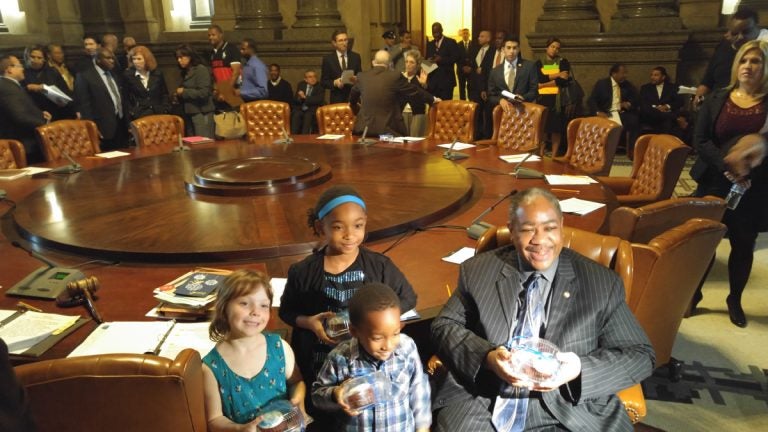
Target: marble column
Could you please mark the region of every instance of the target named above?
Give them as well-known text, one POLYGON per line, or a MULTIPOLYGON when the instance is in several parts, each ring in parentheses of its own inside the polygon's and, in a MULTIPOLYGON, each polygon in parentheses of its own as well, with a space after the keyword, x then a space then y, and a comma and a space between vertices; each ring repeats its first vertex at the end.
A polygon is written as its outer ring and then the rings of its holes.
POLYGON ((72 43, 80 45, 83 32, 83 27, 80 21, 80 16, 78 12, 78 4, 77 0, 56 0, 49 3, 47 12, 48 14, 48 32, 52 41, 58 41, 63 44, 72 43))
POLYGON ((544 13, 539 18, 536 24, 536 33, 563 34, 570 33, 597 32, 601 31, 601 26, 599 14, 595 6, 594 0, 546 0, 543 6, 544 13))
POLYGON ((286 28, 282 21, 282 17, 278 9, 278 5, 277 0, 239 0, 236 4, 236 23, 235 28, 239 30, 274 30, 286 28))
POLYGON ((339 11, 338 12, 337 0, 298 0, 298 8, 296 14, 297 21, 294 23, 293 28, 344 28, 339 11))
POLYGON ((106 33, 123 34, 125 29, 120 10, 112 0, 79 0, 81 20, 83 27, 83 31, 87 34, 93 34, 100 35, 106 33))
POLYGON ((139 41, 157 41, 161 32, 160 24, 158 19, 155 15, 153 6, 154 0, 121 0, 122 8, 125 12, 123 19, 125 30, 125 34, 132 36, 139 41))
POLYGON ((682 29, 682 23, 679 16, 675 0, 619 0, 616 13, 612 16, 610 32, 647 32, 658 33, 662 31, 682 29))

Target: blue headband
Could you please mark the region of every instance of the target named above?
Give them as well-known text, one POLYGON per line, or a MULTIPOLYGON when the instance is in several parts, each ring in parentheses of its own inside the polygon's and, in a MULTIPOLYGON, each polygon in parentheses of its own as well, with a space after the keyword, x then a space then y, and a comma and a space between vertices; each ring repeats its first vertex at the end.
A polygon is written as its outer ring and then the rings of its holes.
POLYGON ((366 207, 362 199, 356 196, 352 195, 343 195, 335 198, 326 203, 317 213, 318 219, 322 220, 327 214, 340 205, 346 203, 350 202, 355 203, 361 206, 365 211, 366 207))

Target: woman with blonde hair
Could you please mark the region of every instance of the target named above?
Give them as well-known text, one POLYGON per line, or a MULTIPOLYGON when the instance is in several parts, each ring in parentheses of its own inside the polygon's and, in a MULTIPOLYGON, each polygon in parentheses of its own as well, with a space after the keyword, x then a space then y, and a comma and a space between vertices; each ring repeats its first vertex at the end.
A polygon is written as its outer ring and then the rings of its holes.
MULTIPOLYGON (((424 136, 426 124, 426 104, 418 98, 406 98, 401 103, 403 110, 403 118, 409 136, 424 136)), ((420 52, 416 49, 407 51, 403 54, 405 61, 405 69, 402 73, 406 80, 413 85, 420 86, 425 89, 427 85, 427 73, 420 68, 422 59, 420 52)))
POLYGON ((170 103, 169 95, 163 74, 157 67, 157 62, 152 52, 145 46, 138 45, 130 50, 130 67, 124 71, 125 87, 125 93, 127 100, 127 109, 129 117, 129 121, 149 115, 169 113, 170 103))
MULTIPOLYGON (((723 219, 728 228, 728 237, 731 248, 728 264, 730 292, 726 300, 731 322, 738 327, 744 327, 748 324, 740 302, 752 268, 753 254, 758 233, 768 229, 768 167, 765 163, 755 168, 748 177, 741 178, 729 171, 724 159, 731 147, 744 135, 768 132, 768 41, 751 41, 744 44, 737 53, 732 67, 730 86, 717 91, 704 103, 698 116, 695 133, 694 144, 698 152, 698 158, 691 170, 691 177, 699 183, 695 196, 714 195, 727 199, 729 205, 723 219)), ((703 298, 700 291, 694 295, 693 307, 703 298)))

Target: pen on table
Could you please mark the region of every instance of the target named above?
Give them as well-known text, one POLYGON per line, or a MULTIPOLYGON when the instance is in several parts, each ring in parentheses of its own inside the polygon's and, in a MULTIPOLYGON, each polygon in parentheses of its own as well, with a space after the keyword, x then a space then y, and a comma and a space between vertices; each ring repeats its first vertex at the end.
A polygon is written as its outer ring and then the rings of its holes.
POLYGON ((446 284, 446 290, 449 298, 450 298, 452 294, 449 284, 446 284))
POLYGON ((551 192, 556 193, 554 192, 570 193, 579 194, 580 192, 579 190, 567 189, 563 189, 553 188, 552 187, 551 192))
POLYGON ((38 308, 24 302, 20 301, 17 304, 17 309, 23 309, 32 311, 37 312, 43 312, 42 310, 38 308))

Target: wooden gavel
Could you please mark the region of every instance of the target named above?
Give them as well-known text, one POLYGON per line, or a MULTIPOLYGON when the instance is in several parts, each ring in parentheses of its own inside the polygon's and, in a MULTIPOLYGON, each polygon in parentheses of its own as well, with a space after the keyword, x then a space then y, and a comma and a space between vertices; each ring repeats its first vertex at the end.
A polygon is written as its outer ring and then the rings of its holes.
POLYGON ((100 285, 99 281, 94 275, 86 278, 67 283, 66 288, 66 292, 61 295, 57 299, 57 305, 64 307, 79 305, 84 304, 95 321, 99 324, 104 323, 94 304, 93 297, 95 292, 99 289, 100 285))

